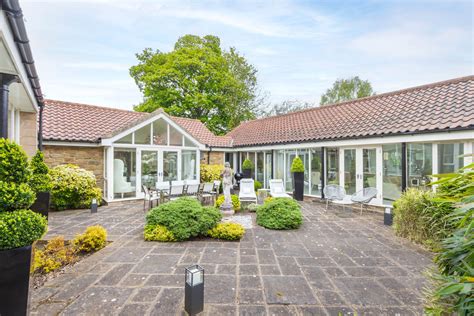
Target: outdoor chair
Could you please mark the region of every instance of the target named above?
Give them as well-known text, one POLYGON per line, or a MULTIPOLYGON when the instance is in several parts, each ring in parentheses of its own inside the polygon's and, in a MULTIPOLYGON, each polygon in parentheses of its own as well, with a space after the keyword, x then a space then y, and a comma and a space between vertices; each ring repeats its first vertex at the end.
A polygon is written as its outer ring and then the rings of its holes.
POLYGON ((330 203, 342 205, 345 212, 345 209, 346 205, 351 205, 354 203, 351 199, 351 196, 347 196, 346 193, 345 189, 341 186, 337 185, 326 185, 323 190, 326 201, 326 211, 328 208, 329 201, 330 203))
POLYGON ((143 208, 144 212, 145 212, 153 207, 153 201, 158 201, 160 198, 157 194, 156 192, 150 192, 147 187, 146 185, 142 185, 142 189, 144 193, 144 204, 143 208), (148 204, 148 209, 146 209, 146 205, 148 204))
POLYGON ((166 182, 156 182, 155 186, 158 196, 159 194, 160 200, 159 202, 162 203, 169 193, 170 188, 170 184, 169 181, 164 181, 166 182))
POLYGON ((214 200, 216 200, 218 195, 219 195, 220 191, 221 181, 219 180, 214 180, 213 183, 213 189, 211 194, 213 194, 214 198, 214 200))
POLYGON ((190 183, 192 184, 187 184, 186 189, 185 195, 189 197, 195 197, 197 198, 199 192, 200 184, 198 183, 190 183))
POLYGON ((257 195, 255 194, 254 181, 253 179, 243 178, 245 179, 241 179, 240 183, 239 200, 242 202, 252 202, 257 203, 257 195))
POLYGON ((172 181, 176 183, 175 184, 171 184, 170 191, 169 189, 169 194, 164 198, 168 200, 169 201, 174 200, 184 195, 184 191, 185 187, 184 183, 178 183, 181 181, 172 181))
POLYGON ((367 187, 357 192, 351 196, 351 200, 356 203, 360 203, 360 210, 362 216, 363 207, 373 199, 377 196, 378 192, 376 188, 372 187, 367 187))
POLYGON ((200 196, 201 203, 208 199, 211 200, 211 201, 213 205, 215 201, 214 200, 215 195, 214 192, 214 183, 210 182, 208 182, 203 184, 202 183, 202 188, 200 196))
POLYGON ((270 195, 275 198, 291 198, 291 196, 286 193, 285 190, 284 186, 283 181, 282 179, 271 179, 269 182, 270 191, 270 195))

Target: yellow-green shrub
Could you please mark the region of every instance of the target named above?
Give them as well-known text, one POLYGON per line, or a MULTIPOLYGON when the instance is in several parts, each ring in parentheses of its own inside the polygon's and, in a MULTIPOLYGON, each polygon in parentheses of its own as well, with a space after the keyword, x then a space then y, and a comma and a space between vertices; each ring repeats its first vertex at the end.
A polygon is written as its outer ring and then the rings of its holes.
POLYGON ((33 271, 41 273, 48 273, 57 269, 67 264, 74 263, 77 259, 77 257, 73 248, 73 247, 66 245, 63 236, 57 236, 49 241, 43 250, 36 249, 34 253, 33 271))
POLYGON ((213 228, 208 231, 207 235, 213 238, 228 240, 240 240, 243 236, 245 232, 245 231, 244 227, 240 224, 236 223, 219 223, 213 228))
POLYGON ((161 225, 155 225, 149 224, 145 226, 144 231, 144 239, 147 241, 154 241, 171 242, 176 241, 176 238, 175 238, 173 233, 166 228, 165 226, 161 225))
POLYGON ((79 234, 74 238, 73 243, 77 250, 83 252, 87 252, 96 251, 101 249, 106 246, 107 231, 102 226, 98 225, 96 226, 91 226, 86 229, 85 233, 79 234))
POLYGON ((224 170, 224 166, 222 165, 209 165, 201 164, 200 167, 200 179, 201 183, 210 182, 221 179, 221 174, 224 170))
MULTIPOLYGON (((239 211, 241 207, 241 204, 239 199, 237 195, 231 195, 231 197, 233 208, 235 211, 239 211)), ((223 204, 225 200, 225 196, 223 195, 221 195, 216 199, 215 206, 218 208, 223 204)))

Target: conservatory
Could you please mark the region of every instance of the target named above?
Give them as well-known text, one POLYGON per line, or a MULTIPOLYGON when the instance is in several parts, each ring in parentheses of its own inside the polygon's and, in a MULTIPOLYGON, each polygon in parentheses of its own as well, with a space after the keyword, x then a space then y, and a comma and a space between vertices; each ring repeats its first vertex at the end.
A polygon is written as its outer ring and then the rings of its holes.
POLYGON ((186 181, 199 179, 200 148, 202 145, 177 124, 167 116, 162 113, 132 127, 102 140, 104 148, 104 194, 109 200, 120 199, 131 199, 143 197, 142 185, 153 189, 158 182, 182 180, 186 181))

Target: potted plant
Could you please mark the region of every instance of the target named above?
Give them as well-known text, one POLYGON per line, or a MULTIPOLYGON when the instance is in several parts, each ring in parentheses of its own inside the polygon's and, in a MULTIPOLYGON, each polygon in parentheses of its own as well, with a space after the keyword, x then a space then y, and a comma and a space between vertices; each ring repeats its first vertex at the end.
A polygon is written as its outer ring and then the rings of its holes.
POLYGON ((253 170, 254 166, 252 162, 247 158, 243 161, 242 165, 242 169, 244 176, 244 178, 251 178, 251 171, 253 170))
POLYGON ((47 222, 45 217, 28 209, 35 199, 35 194, 28 184, 31 176, 31 172, 28 167, 28 160, 26 154, 20 146, 6 139, 0 138, 0 315, 26 315, 27 313, 30 270, 32 245, 37 239, 41 238, 46 231, 47 222))
POLYGON ((293 173, 293 187, 294 185, 293 198, 296 200, 301 201, 303 200, 304 186, 304 166, 302 161, 298 156, 293 159, 290 171, 293 173))
POLYGON ((42 152, 38 150, 34 157, 32 159, 30 163, 30 168, 32 172, 32 175, 30 179, 29 184, 32 189, 36 194, 36 199, 31 208, 32 211, 39 213, 43 215, 48 219, 49 212, 50 206, 50 200, 52 184, 48 166, 44 163, 44 156, 42 152))

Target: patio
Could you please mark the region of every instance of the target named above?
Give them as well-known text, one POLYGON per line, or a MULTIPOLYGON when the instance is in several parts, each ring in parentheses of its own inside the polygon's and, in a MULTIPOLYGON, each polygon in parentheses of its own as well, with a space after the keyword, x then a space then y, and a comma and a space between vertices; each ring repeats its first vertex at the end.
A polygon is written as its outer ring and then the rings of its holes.
POLYGON ((134 202, 102 207, 97 214, 90 214, 88 210, 69 211, 50 214, 48 238, 58 234, 70 237, 90 225, 99 224, 106 228, 112 243, 104 249, 82 261, 38 290, 31 291, 31 315, 82 314, 160 315, 183 314, 184 286, 184 267, 199 262, 205 269, 205 315, 326 315, 350 314, 355 311, 360 315, 422 315, 422 290, 424 283, 422 272, 431 262, 430 254, 395 236, 390 228, 383 226, 382 214, 364 213, 361 217, 356 210, 351 214, 333 210, 325 211, 321 203, 303 202, 304 223, 300 229, 293 231, 270 231, 257 226, 247 230, 241 242, 221 242, 209 239, 177 243, 144 242, 142 237, 144 218, 141 202, 134 202))

